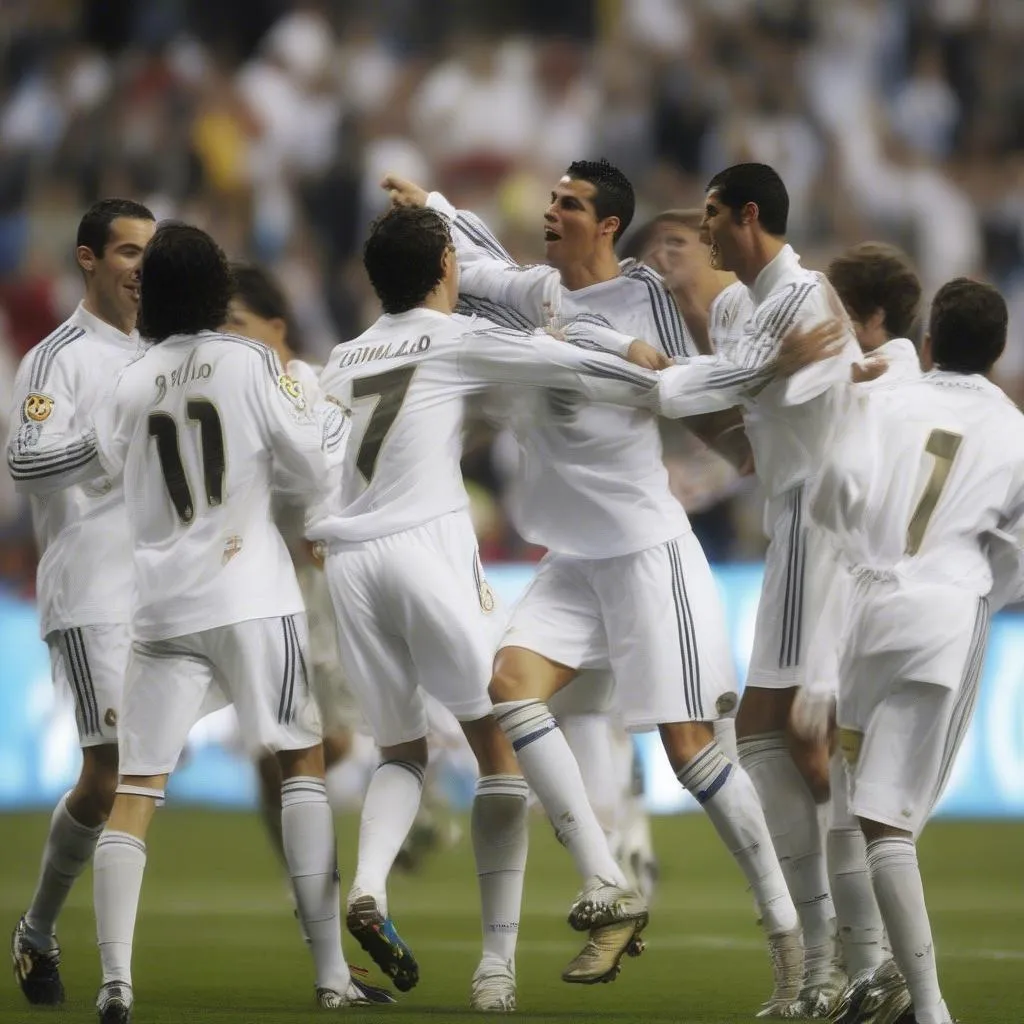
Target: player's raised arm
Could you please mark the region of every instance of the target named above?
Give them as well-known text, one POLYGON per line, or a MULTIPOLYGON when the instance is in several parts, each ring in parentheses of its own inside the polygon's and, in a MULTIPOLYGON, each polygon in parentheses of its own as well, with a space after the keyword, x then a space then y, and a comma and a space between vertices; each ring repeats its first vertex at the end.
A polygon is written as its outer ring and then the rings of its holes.
POLYGON ((104 474, 104 469, 98 458, 96 432, 92 424, 76 421, 73 386, 66 363, 58 357, 46 368, 46 353, 41 353, 42 358, 26 360, 17 374, 10 420, 11 426, 7 444, 7 465, 17 488, 22 493, 47 494, 104 474), (45 387, 41 381, 45 370, 45 387))
POLYGON ((650 407, 657 398, 658 373, 603 352, 574 346, 556 340, 544 332, 523 333, 490 325, 470 332, 459 356, 459 369, 466 379, 495 384, 515 384, 577 391, 593 401, 624 405, 650 407))

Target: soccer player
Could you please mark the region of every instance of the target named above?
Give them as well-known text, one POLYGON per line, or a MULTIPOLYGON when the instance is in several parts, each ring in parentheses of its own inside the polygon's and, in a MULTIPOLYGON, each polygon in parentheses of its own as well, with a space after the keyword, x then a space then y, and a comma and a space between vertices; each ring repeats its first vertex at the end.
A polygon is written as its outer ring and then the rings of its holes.
POLYGON ((306 620, 292 562, 271 514, 272 488, 311 498, 343 453, 350 422, 335 406, 311 404, 266 346, 217 331, 226 316, 232 285, 226 259, 214 240, 195 227, 173 223, 159 227, 143 254, 139 330, 153 345, 122 373, 112 397, 96 419, 102 469, 112 478, 123 474, 134 568, 133 644, 121 715, 119 783, 111 815, 96 847, 93 896, 103 977, 96 1004, 103 1024, 121 1024, 131 1019, 133 1000, 131 961, 134 928, 146 859, 145 834, 193 724, 218 696, 233 703, 250 750, 275 750, 281 766, 283 843, 299 914, 315 963, 317 1004, 331 1009, 392 998, 352 979, 342 954, 333 822, 326 795, 319 715, 309 686, 306 620))
MULTIPOLYGON (((601 405, 584 406, 549 392, 546 411, 518 435, 524 456, 513 503, 518 529, 527 539, 550 549, 516 609, 497 655, 490 690, 499 723, 512 741, 523 771, 573 858, 584 885, 569 914, 572 927, 591 932, 589 942, 562 974, 565 981, 611 980, 625 952, 636 950, 637 932, 617 910, 643 907, 611 852, 586 796, 580 772, 546 702, 585 668, 611 669, 615 675, 617 709, 630 729, 658 728, 677 779, 701 804, 746 876, 762 914, 779 985, 790 984, 800 968, 797 918, 751 781, 715 741, 713 722, 735 705, 736 685, 721 605, 706 559, 668 485, 654 415, 601 405)), ((429 202, 451 218, 463 268, 461 295, 469 304, 515 324, 541 325, 580 316, 591 324, 604 345, 622 352, 634 337, 650 338, 667 358, 696 355, 673 301, 657 274, 644 266, 621 268, 613 247, 633 216, 634 192, 624 175, 605 161, 573 163, 554 188, 544 221, 548 266, 516 266, 479 219, 410 183, 389 176, 384 183, 397 203, 429 202)), ((741 387, 764 387, 765 367, 744 379, 726 402, 725 379, 713 378, 714 358, 705 356, 712 366, 678 366, 664 371, 682 385, 706 377, 670 401, 673 416, 735 406, 741 387)))
MULTIPOLYGON (((829 454, 809 501, 810 514, 835 540, 853 576, 854 591, 842 644, 836 717, 848 766, 850 806, 865 835, 872 882, 900 973, 885 969, 852 985, 832 1018, 846 1024, 876 1019, 911 1024, 952 1024, 937 978, 934 948, 914 843, 942 791, 973 710, 992 612, 1024 589, 1024 416, 987 377, 1005 347, 1008 317, 1005 301, 993 287, 961 278, 944 285, 935 296, 922 352, 923 376, 878 384, 857 394, 847 427, 829 454)), ((827 728, 827 712, 817 724, 827 728)))
MULTIPOLYGON (((516 1006, 515 951, 526 850, 526 787, 511 746, 495 722, 486 686, 503 622, 480 561, 460 470, 465 397, 497 383, 558 387, 596 399, 642 404, 656 401, 658 376, 615 357, 559 342, 541 332, 511 331, 478 319, 451 315, 458 298, 458 267, 446 219, 431 209, 398 207, 376 220, 364 248, 364 265, 385 312, 366 333, 335 348, 319 383, 327 396, 352 412, 353 436, 339 486, 313 518, 308 536, 327 545, 325 568, 337 617, 342 665, 383 756, 364 799, 356 876, 348 900, 347 927, 401 990, 417 983, 418 965, 396 931, 388 910, 386 878, 418 808, 427 754, 427 720, 420 687, 444 704, 459 721, 480 768, 471 824, 482 903, 483 954, 472 981, 471 1005, 477 1010, 510 1011, 516 1006)), ((632 933, 639 910, 623 907, 632 933)), ((585 339, 589 323, 565 328, 585 339)), ((643 358, 646 347, 638 344, 632 355, 643 358)))
MULTIPOLYGON (((840 350, 784 381, 772 383, 742 400, 744 419, 759 477, 766 491, 765 525, 769 543, 750 666, 736 721, 741 760, 757 788, 775 847, 800 916, 804 948, 804 970, 799 992, 777 987, 761 1015, 824 1017, 845 980, 835 964, 835 918, 829 890, 818 806, 828 801, 828 753, 823 743, 801 755, 819 766, 820 787, 813 792, 793 756, 787 736, 793 695, 804 676, 812 619, 827 588, 832 558, 822 537, 807 528, 805 484, 815 474, 834 435, 844 390, 833 386, 847 381, 860 352, 849 324, 840 350)), ((782 334, 792 325, 808 325, 835 314, 839 302, 824 276, 804 269, 785 237, 790 199, 776 171, 763 164, 738 164, 715 175, 707 187, 702 234, 711 247, 712 266, 735 273, 739 282, 720 293, 711 310, 710 329, 720 367, 707 370, 695 368, 692 384, 702 383, 712 392, 755 374, 778 347, 782 334)))
POLYGON ((75 787, 60 800, 52 817, 36 891, 12 938, 14 975, 30 1004, 62 1004, 64 992, 59 973, 60 951, 55 934, 57 920, 72 885, 88 863, 113 802, 118 772, 117 743, 121 697, 128 657, 132 565, 124 543, 127 521, 120 479, 108 478, 83 482, 96 468, 97 450, 90 419, 119 372, 140 353, 136 329, 141 255, 155 228, 153 214, 143 205, 124 199, 105 199, 91 206, 79 223, 75 255, 85 283, 85 296, 70 318, 24 357, 16 377, 6 461, 19 491, 29 494, 39 557, 37 588, 42 635, 49 647, 54 681, 73 695, 83 763, 75 787))
MULTIPOLYGON (((320 560, 316 558, 304 536, 305 504, 292 504, 277 508, 276 519, 291 552, 304 602, 310 638, 312 682, 324 729, 323 747, 326 771, 344 759, 352 744, 352 721, 356 717, 338 661, 333 611, 320 560)), ((303 361, 292 308, 282 288, 267 270, 252 263, 235 263, 231 265, 232 293, 223 330, 260 342, 272 349, 290 377, 300 381, 307 393, 313 391, 320 369, 303 361)), ((281 825, 281 774, 277 756, 265 751, 257 762, 260 782, 261 813, 272 843, 283 861, 284 853, 281 825)))
MULTIPOLYGON (((827 274, 852 321, 859 345, 872 364, 882 359, 886 372, 870 386, 888 386, 898 379, 921 376, 918 352, 908 337, 917 318, 922 288, 910 259, 900 249, 886 243, 868 242, 855 245, 830 262, 827 274)), ((886 957, 882 918, 871 886, 864 835, 848 804, 845 765, 838 750, 831 758, 831 821, 826 843, 828 871, 845 968, 851 979, 876 970, 886 957)), ((848 572, 838 571, 828 591, 808 654, 809 671, 794 706, 795 719, 808 699, 834 702, 838 681, 838 644, 848 620, 853 578, 848 572)))

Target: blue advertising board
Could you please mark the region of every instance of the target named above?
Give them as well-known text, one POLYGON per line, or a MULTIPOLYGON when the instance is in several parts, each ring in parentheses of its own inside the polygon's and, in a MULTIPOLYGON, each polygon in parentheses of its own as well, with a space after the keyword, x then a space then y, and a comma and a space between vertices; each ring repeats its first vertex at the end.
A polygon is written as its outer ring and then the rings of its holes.
MULTIPOLYGON (((80 763, 73 711, 53 690, 47 647, 39 638, 36 611, 30 603, 0 593, 0 809, 49 806, 72 785, 80 763)), ((1006 612, 994 618, 977 708, 938 813, 953 816, 1024 816, 1024 614, 1006 612)), ((249 807, 255 799, 254 775, 235 738, 229 712, 219 712, 195 726, 184 762, 171 783, 173 801, 249 807)), ((714 569, 723 599, 739 678, 744 679, 749 658, 762 572, 760 565, 729 565, 714 569)), ((636 736, 644 767, 650 810, 664 814, 694 808, 692 800, 680 787, 666 762, 656 732, 636 736)), ((486 571, 492 587, 507 604, 513 603, 533 575, 533 565, 493 565, 486 571)))

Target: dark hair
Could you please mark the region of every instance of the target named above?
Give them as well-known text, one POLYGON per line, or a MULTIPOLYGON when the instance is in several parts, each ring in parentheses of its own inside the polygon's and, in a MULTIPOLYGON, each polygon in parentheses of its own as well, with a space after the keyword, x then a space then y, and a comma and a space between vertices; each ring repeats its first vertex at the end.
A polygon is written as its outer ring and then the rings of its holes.
POLYGON ((789 196, 783 181, 775 170, 767 165, 759 163, 740 163, 721 171, 712 178, 705 191, 716 192, 720 201, 736 212, 748 203, 756 203, 759 213, 759 223, 768 234, 781 237, 786 234, 789 208, 789 196))
POLYGON ((631 233, 621 251, 623 258, 640 259, 651 239, 657 226, 661 224, 673 224, 682 226, 699 233, 704 212, 696 208, 687 209, 672 209, 664 211, 647 221, 631 233))
POLYGON ((386 313, 401 313, 419 306, 443 279, 443 256, 453 243, 445 218, 432 209, 424 207, 394 207, 374 221, 364 246, 363 259, 370 281, 386 313))
POLYGON ((883 310, 888 337, 907 337, 917 317, 921 296, 921 285, 910 259, 901 249, 885 243, 868 241, 854 246, 829 263, 827 274, 844 305, 853 317, 863 323, 879 308, 883 310))
POLYGON ((599 221, 612 216, 618 217, 620 222, 619 227, 613 238, 613 242, 617 242, 631 223, 635 212, 635 197, 633 188, 629 180, 620 170, 605 159, 594 161, 585 160, 572 162, 566 173, 570 178, 585 181, 595 186, 596 191, 593 200, 596 216, 599 221))
POLYGON ((107 244, 110 238, 110 228, 113 221, 122 217, 132 219, 154 221, 154 216, 150 210, 142 204, 129 199, 115 198, 107 198, 94 203, 83 216, 78 227, 76 245, 88 247, 97 258, 102 258, 107 244))
POLYGON ((932 360, 941 369, 963 373, 987 373, 1000 357, 1005 347, 1008 323, 1008 310, 1003 296, 992 286, 961 277, 952 280, 941 287, 933 299, 929 326, 932 360))
POLYGON ((142 259, 138 329, 142 336, 158 343, 173 334, 194 334, 204 330, 217 330, 225 321, 232 288, 229 266, 224 253, 210 235, 196 227, 178 222, 164 222, 157 230, 147 246, 142 259))
POLYGON ((291 304, 279 283, 265 268, 253 263, 238 261, 230 265, 232 285, 232 297, 238 300, 253 313, 265 320, 280 319, 285 325, 287 344, 296 354, 303 351, 291 304))

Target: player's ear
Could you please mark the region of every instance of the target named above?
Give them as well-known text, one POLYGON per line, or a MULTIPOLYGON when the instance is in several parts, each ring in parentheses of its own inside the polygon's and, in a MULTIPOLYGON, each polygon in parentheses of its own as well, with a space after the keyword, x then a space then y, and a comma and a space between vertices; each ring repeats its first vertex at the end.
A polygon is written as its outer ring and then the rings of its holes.
POLYGON ((744 204, 740 211, 740 215, 739 220, 742 225, 748 225, 753 223, 759 219, 759 208, 756 202, 749 202, 744 204))
POLYGON ((608 236, 614 241, 615 234, 618 232, 621 222, 617 216, 612 215, 603 219, 600 228, 600 232, 602 236, 608 236))
POLYGON ((91 273, 95 270, 97 259, 93 251, 90 247, 83 245, 78 245, 75 250, 76 260, 80 268, 86 273, 91 273))

